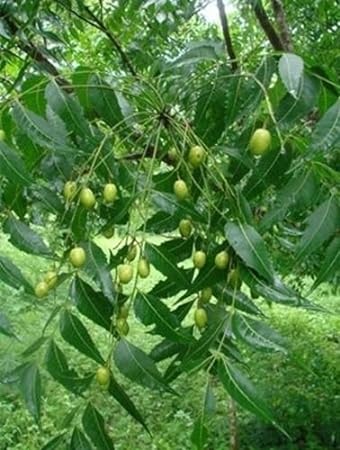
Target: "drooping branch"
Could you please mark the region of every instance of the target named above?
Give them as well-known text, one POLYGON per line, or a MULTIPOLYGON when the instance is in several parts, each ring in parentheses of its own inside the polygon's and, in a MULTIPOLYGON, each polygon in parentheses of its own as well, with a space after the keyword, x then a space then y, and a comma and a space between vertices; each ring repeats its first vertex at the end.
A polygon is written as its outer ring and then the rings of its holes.
POLYGON ((232 42, 227 16, 224 5, 223 0, 217 0, 217 7, 218 7, 221 24, 223 34, 225 42, 227 53, 228 54, 231 61, 231 66, 233 71, 236 71, 238 69, 238 65, 237 61, 236 56, 232 42))
POLYGON ((280 35, 281 41, 286 51, 293 52, 293 47, 292 40, 290 30, 287 22, 285 13, 283 5, 281 0, 272 0, 272 5, 277 25, 280 35))
POLYGON ((275 29, 271 23, 267 14, 262 4, 262 0, 251 0, 255 14, 261 26, 269 40, 275 50, 279 51, 283 51, 285 50, 280 38, 275 29))

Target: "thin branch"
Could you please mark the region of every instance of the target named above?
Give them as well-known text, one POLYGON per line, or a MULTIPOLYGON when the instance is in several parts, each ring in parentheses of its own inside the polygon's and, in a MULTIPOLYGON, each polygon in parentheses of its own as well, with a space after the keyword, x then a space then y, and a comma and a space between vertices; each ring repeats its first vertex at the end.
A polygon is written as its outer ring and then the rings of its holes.
POLYGON ((270 21, 263 7, 261 0, 251 0, 255 14, 258 20, 270 42, 275 50, 279 51, 283 51, 285 50, 280 38, 270 21))
POLYGON ((281 41, 286 51, 293 52, 293 47, 291 35, 287 21, 283 5, 281 0, 272 0, 272 5, 275 17, 280 34, 281 41))
POLYGON ((223 0, 217 0, 217 7, 218 7, 221 24, 224 38, 227 52, 231 61, 231 65, 232 69, 233 72, 237 71, 238 67, 238 65, 235 52, 233 46, 230 33, 228 21, 227 16, 225 9, 223 0))

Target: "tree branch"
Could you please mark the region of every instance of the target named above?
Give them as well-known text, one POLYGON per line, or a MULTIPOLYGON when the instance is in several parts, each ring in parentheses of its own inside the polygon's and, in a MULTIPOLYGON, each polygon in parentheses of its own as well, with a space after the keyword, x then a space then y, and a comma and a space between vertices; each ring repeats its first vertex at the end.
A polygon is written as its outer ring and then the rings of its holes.
POLYGON ((238 65, 235 52, 233 46, 230 33, 228 21, 224 5, 223 0, 217 0, 217 7, 218 7, 221 24, 224 38, 227 52, 231 61, 231 65, 232 69, 234 72, 238 69, 238 65))
POLYGON ((286 51, 293 52, 293 47, 290 30, 287 22, 283 5, 281 0, 272 0, 272 5, 275 17, 280 34, 281 41, 286 51))
POLYGON ((251 0, 255 14, 261 26, 269 40, 275 50, 279 51, 283 51, 285 50, 280 38, 276 31, 272 25, 263 7, 261 0, 251 0))

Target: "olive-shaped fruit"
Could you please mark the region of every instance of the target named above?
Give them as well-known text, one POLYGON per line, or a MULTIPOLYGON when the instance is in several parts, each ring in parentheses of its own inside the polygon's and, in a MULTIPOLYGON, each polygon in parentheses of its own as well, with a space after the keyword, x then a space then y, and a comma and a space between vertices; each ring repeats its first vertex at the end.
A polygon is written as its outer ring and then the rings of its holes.
POLYGON ((242 280, 240 276, 239 270, 236 268, 231 270, 228 276, 228 282, 232 288, 236 289, 240 289, 242 284, 242 280))
POLYGON ((195 253, 193 255, 193 261, 194 267, 198 268, 196 269, 201 269, 205 266, 207 258, 206 254, 204 251, 198 250, 200 251, 195 251, 195 253))
POLYGON ((69 254, 69 260, 72 265, 77 268, 78 268, 84 265, 86 260, 86 254, 85 250, 81 247, 76 247, 72 249, 69 254))
POLYGON ((110 371, 107 367, 103 366, 102 366, 98 368, 96 372, 96 380, 99 385, 103 386, 107 386, 110 380, 110 371))
POLYGON ((213 292, 211 287, 207 287, 203 289, 202 290, 200 294, 199 300, 204 304, 209 302, 212 296, 213 292))
POLYGON ((192 167, 196 168, 200 166, 200 165, 204 163, 206 157, 206 153, 204 149, 199 146, 195 146, 190 149, 188 157, 188 160, 192 167))
POLYGON ((0 129, 0 141, 4 141, 6 138, 6 134, 4 130, 2 129, 0 129))
POLYGON ((118 317, 118 318, 127 319, 129 315, 129 307, 127 303, 125 303, 119 308, 118 317))
POLYGON ((133 267, 129 264, 123 264, 117 267, 118 274, 118 278, 120 283, 123 284, 127 284, 132 280, 133 276, 133 267))
POLYGON ((87 209, 90 209, 94 207, 96 203, 96 200, 94 195, 91 189, 89 188, 82 188, 79 195, 79 200, 82 205, 87 209))
POLYGON ((190 237, 190 236, 192 232, 192 222, 188 219, 182 219, 179 224, 179 230, 182 237, 186 238, 190 237))
POLYGON ((113 203, 117 198, 118 191, 116 185, 113 183, 108 183, 104 186, 103 193, 103 197, 105 202, 108 203, 113 203))
POLYGON ((38 282, 34 290, 36 297, 41 298, 42 298, 48 295, 49 288, 47 283, 44 281, 40 281, 42 282, 38 282))
POLYGON ((146 278, 149 276, 150 272, 150 265, 147 259, 145 258, 141 258, 138 262, 137 270, 138 274, 141 278, 146 278))
POLYGON ((208 319, 207 314, 204 308, 197 308, 195 311, 194 315, 194 319, 196 326, 200 329, 204 328, 206 326, 208 319))
POLYGON ((130 244, 126 258, 128 261, 132 261, 136 258, 137 254, 137 245, 135 244, 130 244))
POLYGON ((77 185, 76 182, 72 181, 67 181, 64 186, 63 191, 63 195, 66 201, 72 201, 74 198, 76 194, 77 189, 77 185))
POLYGON ((108 226, 110 227, 105 228, 102 233, 103 233, 104 237, 108 239, 112 238, 114 235, 114 227, 112 226, 108 226))
POLYGON ((181 180, 176 180, 173 187, 174 192, 178 200, 182 201, 183 200, 187 199, 189 196, 189 190, 185 181, 180 179, 181 180))
POLYGON ((118 318, 116 324, 116 328, 119 334, 125 336, 129 333, 129 326, 127 321, 123 318, 118 318))
POLYGON ((226 251, 222 251, 218 253, 217 253, 215 257, 215 266, 219 269, 225 269, 228 267, 229 257, 228 253, 226 251))
POLYGON ((263 128, 258 128, 253 134, 250 140, 249 144, 250 150, 253 155, 261 155, 265 153, 270 147, 271 143, 271 135, 269 131, 263 128))
POLYGON ((47 284, 49 289, 53 289, 57 282, 58 275, 57 274, 55 271, 49 271, 45 274, 44 279, 44 280, 47 284))

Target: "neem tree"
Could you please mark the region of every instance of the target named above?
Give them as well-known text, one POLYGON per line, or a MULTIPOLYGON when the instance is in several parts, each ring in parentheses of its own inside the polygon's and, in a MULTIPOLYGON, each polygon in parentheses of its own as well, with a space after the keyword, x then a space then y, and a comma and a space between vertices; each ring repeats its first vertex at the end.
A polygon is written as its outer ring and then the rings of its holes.
MULTIPOLYGON (((340 251, 339 225, 340 221, 336 147, 339 143, 340 109, 332 67, 317 66, 318 55, 302 58, 293 53, 292 41, 281 1, 272 1, 273 17, 269 17, 260 1, 243 2, 240 7, 250 22, 258 21, 258 34, 250 41, 246 22, 234 20, 236 40, 233 46, 222 1, 217 1, 228 58, 215 28, 205 26, 195 15, 200 5, 193 1, 144 1, 91 2, 60 0, 56 2, 40 1, 4 2, 1 7, 2 90, 0 146, 1 212, 2 227, 10 242, 34 261, 35 254, 46 258, 46 275, 33 286, 10 259, 0 256, 0 280, 31 295, 32 306, 43 304, 52 311, 46 324, 42 324, 41 336, 25 350, 23 364, 1 377, 4 382, 18 382, 30 411, 39 423, 40 409, 41 366, 70 392, 85 397, 81 417, 84 431, 77 427, 53 439, 44 448, 86 448, 114 448, 99 407, 86 400, 87 391, 94 378, 148 431, 146 422, 128 394, 116 380, 117 371, 136 384, 173 393, 171 382, 184 373, 191 375, 200 370, 207 374, 207 389, 191 438, 199 450, 206 440, 205 416, 209 413, 212 393, 211 379, 218 380, 233 399, 252 412, 280 428, 269 408, 264 404, 244 372, 237 344, 242 341, 260 351, 285 351, 283 339, 266 323, 257 298, 293 307, 314 307, 290 281, 308 275, 314 278, 313 288, 326 281, 335 283, 340 251), (161 341, 149 354, 126 337, 129 331, 128 316, 133 313, 143 325, 151 326, 161 341), (67 351, 68 344, 89 358, 87 373, 68 362, 67 351), (121 244, 107 257, 94 238, 103 235, 109 239, 117 231, 121 244), (140 288, 140 280, 148 277, 152 266, 164 277, 148 291, 140 288), (99 349, 90 334, 93 327, 109 337, 109 345, 99 349), (66 347, 62 350, 49 332, 57 322, 66 347), (162 374, 156 363, 167 360, 167 368, 162 374), (83 316, 93 322, 91 329, 84 325, 83 316), (163 236, 161 244, 152 237, 163 236)), ((9 319, 1 312, 0 332, 13 336, 9 319)))

